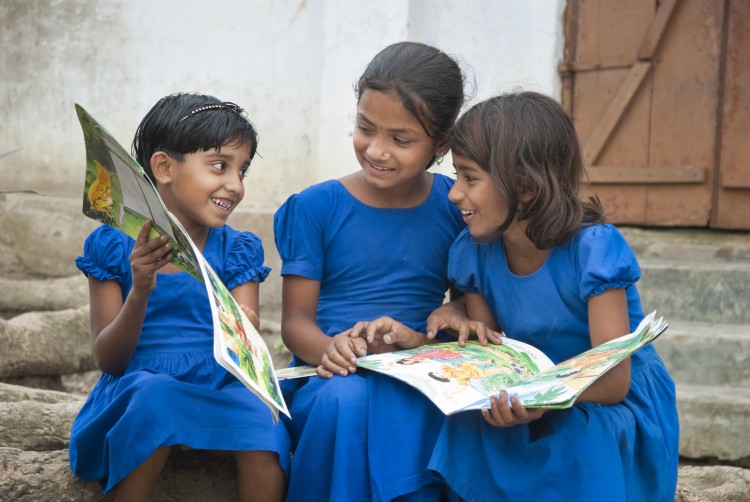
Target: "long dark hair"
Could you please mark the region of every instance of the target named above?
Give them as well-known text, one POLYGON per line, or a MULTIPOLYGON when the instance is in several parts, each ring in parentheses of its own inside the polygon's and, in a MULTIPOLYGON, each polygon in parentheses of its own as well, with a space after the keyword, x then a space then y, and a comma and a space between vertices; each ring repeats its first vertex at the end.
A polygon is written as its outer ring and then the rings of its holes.
MULTIPOLYGON (((407 110, 413 114, 429 137, 439 141, 447 138, 464 102, 464 76, 457 62, 439 49, 425 44, 414 42, 401 42, 388 46, 379 52, 369 64, 355 85, 355 92, 358 102, 363 93, 368 89, 384 92, 391 92, 398 96, 407 110)), ((435 160, 434 155, 425 168, 429 168, 435 160)))
POLYGON ((225 145, 250 145, 250 159, 254 158, 258 144, 258 136, 254 126, 247 118, 243 109, 233 103, 220 101, 217 97, 194 93, 177 93, 162 98, 155 104, 142 120, 136 131, 132 146, 132 155, 144 169, 151 180, 156 183, 150 165, 150 159, 155 152, 163 151, 181 163, 186 154, 220 148, 225 145))
POLYGON ((508 203, 509 215, 497 234, 506 230, 516 215, 519 220, 528 220, 526 234, 538 249, 548 249, 568 241, 583 225, 600 223, 604 221, 603 209, 598 197, 591 197, 586 201, 580 200, 578 195, 584 172, 579 142, 571 119, 553 98, 534 92, 520 92, 500 95, 473 106, 455 124, 450 141, 451 150, 457 154, 469 158, 490 173, 498 194, 508 203), (522 194, 533 194, 529 203, 519 203, 522 194))

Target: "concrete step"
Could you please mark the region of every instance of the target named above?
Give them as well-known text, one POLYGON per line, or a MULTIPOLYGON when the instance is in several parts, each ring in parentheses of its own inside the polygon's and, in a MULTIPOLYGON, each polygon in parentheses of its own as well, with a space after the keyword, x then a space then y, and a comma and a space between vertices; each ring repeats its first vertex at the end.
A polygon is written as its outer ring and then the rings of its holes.
POLYGON ((678 410, 680 422, 680 457, 691 459, 712 459, 750 466, 750 325, 702 323, 679 320, 668 320, 670 327, 654 344, 676 384, 678 410))
POLYGON ((743 465, 750 465, 750 388, 709 386, 678 384, 676 389, 678 410, 680 421, 680 456, 691 459, 706 458, 728 461, 743 465))
POLYGON ((750 262, 739 261, 734 262, 683 260, 645 257, 639 260, 642 272, 642 279, 637 283, 645 311, 656 309, 667 318, 720 323, 750 324, 750 262))
POLYGON ((668 330, 654 342, 656 348, 673 378, 678 384, 716 386, 729 386, 750 388, 750 325, 722 324, 701 323, 667 319, 670 325, 668 330))
POLYGON ((629 227, 619 227, 638 257, 642 272, 642 277, 638 284, 645 311, 656 309, 669 319, 722 323, 750 324, 750 313, 747 308, 750 302, 750 232, 725 232, 694 229, 644 229, 629 227))

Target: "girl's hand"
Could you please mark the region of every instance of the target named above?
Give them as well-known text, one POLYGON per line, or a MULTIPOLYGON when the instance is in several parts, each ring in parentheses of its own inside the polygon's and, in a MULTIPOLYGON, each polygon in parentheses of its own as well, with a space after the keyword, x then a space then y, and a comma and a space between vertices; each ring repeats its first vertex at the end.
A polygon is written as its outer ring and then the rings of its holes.
POLYGON ((139 292, 149 295, 156 285, 156 271, 172 261, 172 247, 168 240, 167 236, 163 235, 157 237, 151 240, 147 240, 153 225, 151 221, 147 220, 137 237, 135 246, 129 258, 132 270, 133 282, 132 288, 134 292, 139 292))
POLYGON ((546 409, 542 408, 534 408, 528 409, 522 406, 519 399, 515 396, 510 398, 510 403, 509 403, 507 391, 503 390, 498 396, 491 396, 491 408, 481 410, 483 416, 488 423, 496 427, 507 427, 519 424, 525 424, 538 419, 545 413, 546 409))
POLYGON ((323 355, 321 359, 321 363, 316 370, 317 374, 323 378, 330 378, 335 375, 346 376, 351 373, 356 373, 356 366, 355 362, 357 357, 366 355, 367 351, 367 344, 365 340, 361 338, 353 338, 349 336, 351 329, 332 337, 325 347, 323 355))
POLYGON ((502 340, 503 334, 493 330, 481 321, 475 321, 468 319, 466 315, 453 305, 447 304, 435 310, 429 317, 427 321, 426 336, 430 339, 434 338, 439 330, 448 330, 457 333, 458 343, 462 347, 471 335, 475 335, 480 342, 481 345, 486 346, 488 341, 497 344, 502 344, 502 340))
POLYGON ((371 352, 377 352, 377 348, 383 348, 382 345, 394 345, 400 348, 405 349, 418 347, 425 344, 428 340, 424 335, 389 317, 381 317, 372 321, 362 321, 357 323, 353 328, 349 330, 349 336, 353 338, 362 338, 366 340, 371 352))

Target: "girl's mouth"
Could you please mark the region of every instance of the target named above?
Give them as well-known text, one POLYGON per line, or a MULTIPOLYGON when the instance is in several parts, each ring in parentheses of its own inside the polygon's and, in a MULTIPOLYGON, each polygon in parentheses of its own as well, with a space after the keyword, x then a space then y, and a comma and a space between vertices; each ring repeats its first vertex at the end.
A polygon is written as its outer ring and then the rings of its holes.
POLYGON ((226 211, 230 211, 233 206, 233 201, 224 199, 215 198, 211 198, 211 201, 215 204, 221 208, 226 211))
POLYGON ((368 159, 367 161, 366 159, 368 166, 374 170, 385 173, 386 172, 394 171, 394 169, 385 167, 374 163, 368 159))

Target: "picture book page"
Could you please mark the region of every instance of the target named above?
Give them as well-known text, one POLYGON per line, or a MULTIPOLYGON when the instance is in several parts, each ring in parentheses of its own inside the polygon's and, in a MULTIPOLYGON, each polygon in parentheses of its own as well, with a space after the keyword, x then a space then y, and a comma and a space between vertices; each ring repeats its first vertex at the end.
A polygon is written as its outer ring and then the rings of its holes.
POLYGON ((483 347, 477 341, 470 341, 462 348, 455 342, 426 345, 413 349, 367 356, 357 359, 357 366, 379 372, 408 383, 426 395, 446 414, 452 414, 472 404, 553 366, 552 362, 542 353, 530 345, 504 337, 502 345, 491 344, 483 347))
POLYGON ((200 263, 209 281, 205 281, 214 317, 214 356, 221 365, 254 391, 272 410, 276 422, 279 411, 289 416, 274 370, 271 356, 264 341, 238 304, 205 259, 201 255, 200 263))

